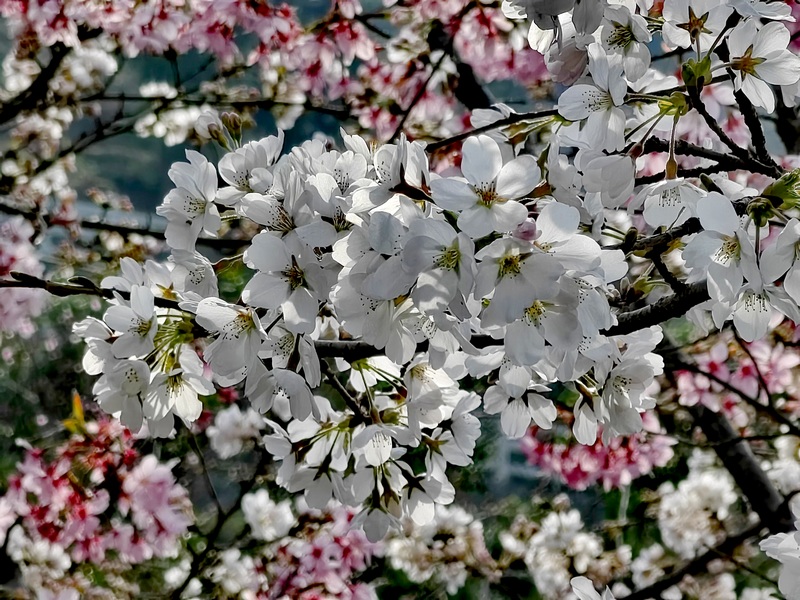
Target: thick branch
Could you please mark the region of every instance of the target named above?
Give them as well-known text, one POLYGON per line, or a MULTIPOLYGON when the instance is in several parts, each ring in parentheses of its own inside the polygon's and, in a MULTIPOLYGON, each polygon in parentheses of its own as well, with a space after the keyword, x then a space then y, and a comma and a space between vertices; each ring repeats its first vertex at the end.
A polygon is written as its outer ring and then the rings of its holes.
POLYGON ((710 443, 714 444, 714 450, 724 466, 747 498, 753 510, 758 514, 761 521, 773 534, 788 531, 793 528, 793 516, 783 498, 770 481, 756 459, 749 445, 737 435, 724 415, 710 410, 701 404, 688 408, 710 443))
POLYGON ((774 161, 767 148, 767 142, 760 119, 755 108, 750 100, 740 89, 734 92, 741 113, 750 132, 754 150, 757 158, 773 171, 767 174, 778 179, 783 173, 783 169, 774 161))
POLYGON ((44 100, 49 88, 49 84, 52 79, 71 50, 60 42, 51 46, 51 57, 49 62, 40 72, 28 88, 9 101, 0 105, 0 123, 5 123, 17 117, 22 111, 35 109, 38 104, 44 100))
MULTIPOLYGON (((712 160, 726 170, 750 170, 754 165, 752 160, 744 160, 728 153, 724 153, 714 150, 695 145, 684 140, 676 140, 675 145, 675 152, 677 155, 692 156, 712 160)), ((643 149, 645 153, 654 152, 669 152, 669 141, 656 137, 649 137, 644 144, 643 149)))
POLYGON ((609 336, 627 334, 650 326, 659 324, 671 318, 683 315, 689 310, 709 299, 706 281, 703 281, 687 285, 683 292, 670 295, 648 306, 618 315, 618 323, 602 333, 609 336))
MULTIPOLYGON (((665 248, 674 241, 684 236, 693 234, 702 231, 702 226, 698 218, 693 217, 688 219, 680 225, 667 230, 661 233, 639 238, 632 244, 626 246, 624 242, 619 244, 612 245, 604 247, 607 249, 621 249, 627 252, 648 252, 652 250, 665 248)), ((744 214, 752 197, 745 197, 732 202, 735 211, 740 216, 744 214)))
MULTIPOLYGON (((0 288, 15 288, 42 289, 53 295, 60 297, 65 297, 79 295, 89 295, 101 297, 108 299, 115 299, 115 293, 125 299, 130 299, 130 293, 126 291, 106 288, 100 288, 87 279, 82 277, 73 278, 74 283, 62 283, 46 280, 20 272, 11 271, 12 280, 0 280, 0 288)), ((180 309, 177 301, 156 297, 154 300, 157 307, 180 309)))

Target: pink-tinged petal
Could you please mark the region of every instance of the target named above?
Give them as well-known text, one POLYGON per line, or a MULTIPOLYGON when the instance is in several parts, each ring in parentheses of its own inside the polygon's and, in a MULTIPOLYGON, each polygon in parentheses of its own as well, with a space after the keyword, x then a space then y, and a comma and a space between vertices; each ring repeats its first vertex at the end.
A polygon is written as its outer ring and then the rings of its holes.
POLYGON ((514 200, 510 200, 503 203, 498 203, 493 205, 490 210, 491 218, 490 225, 493 231, 500 232, 506 232, 513 231, 518 225, 526 220, 528 215, 528 209, 520 203, 514 200))
POLYGON ((503 161, 501 151, 496 141, 485 135, 478 135, 467 139, 463 144, 462 153, 462 172, 467 180, 474 185, 479 185, 494 182, 503 166, 503 161))
POLYGON ((515 199, 523 197, 531 193, 541 180, 541 173, 535 158, 529 155, 523 155, 511 161, 502 167, 497 177, 496 192, 501 198, 510 199, 515 199))

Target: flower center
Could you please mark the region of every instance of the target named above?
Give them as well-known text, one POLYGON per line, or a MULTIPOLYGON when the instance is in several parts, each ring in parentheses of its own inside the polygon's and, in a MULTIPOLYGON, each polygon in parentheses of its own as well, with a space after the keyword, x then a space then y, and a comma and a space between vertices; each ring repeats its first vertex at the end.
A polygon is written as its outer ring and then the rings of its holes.
POLYGON ((700 16, 696 16, 694 12, 693 7, 689 7, 689 18, 687 22, 678 25, 676 26, 687 31, 690 35, 692 42, 695 42, 702 32, 708 34, 712 32, 704 26, 710 14, 707 12, 700 16))
POLYGON ((725 237, 723 243, 713 256, 713 260, 721 264, 726 265, 732 261, 739 258, 741 248, 738 240, 734 235, 729 237, 725 237))
POLYGON ((532 305, 525 310, 525 318, 532 324, 537 326, 541 324, 541 319, 544 315, 546 311, 544 304, 540 301, 536 299, 532 305))
POLYGON ((456 270, 458 266, 460 258, 460 251, 456 242, 450 247, 445 249, 442 254, 437 257, 434 262, 435 267, 447 270, 456 270))
POLYGON ((498 274, 500 278, 508 276, 514 277, 521 272, 521 256, 514 254, 507 254, 500 258, 498 262, 498 274))
POLYGON ((753 49, 753 45, 750 45, 743 56, 731 60, 731 64, 732 68, 741 71, 743 78, 749 75, 757 76, 756 75, 755 67, 764 62, 765 58, 753 57, 752 55, 753 49))
POLYGON ((618 22, 612 22, 614 29, 607 41, 610 47, 617 47, 625 50, 636 40, 630 25, 624 25, 618 22))
POLYGON ((498 195, 495 189, 495 182, 489 183, 482 183, 476 186, 471 186, 478 198, 478 204, 490 209, 495 203, 506 201, 498 195))
POLYGON ((255 329, 255 324, 251 315, 247 313, 240 313, 232 320, 223 326, 221 332, 224 339, 228 340, 240 338, 242 334, 245 334, 255 329))

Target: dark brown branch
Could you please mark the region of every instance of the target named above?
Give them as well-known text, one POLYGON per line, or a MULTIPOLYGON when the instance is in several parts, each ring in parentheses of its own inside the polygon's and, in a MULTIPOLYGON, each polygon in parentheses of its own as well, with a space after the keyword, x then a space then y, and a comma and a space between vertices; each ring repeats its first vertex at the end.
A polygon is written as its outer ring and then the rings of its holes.
POLYGON ((194 554, 188 574, 180 586, 173 591, 169 597, 175 600, 179 600, 192 579, 199 575, 214 555, 217 541, 230 517, 238 511, 243 497, 255 487, 262 473, 270 458, 268 453, 262 449, 260 459, 252 476, 240 483, 240 488, 235 501, 227 511, 217 511, 217 519, 214 527, 207 535, 205 541, 205 547, 200 551, 194 554))
POLYGON ((760 119, 755 108, 750 100, 740 89, 734 92, 737 103, 746 125, 750 133, 756 158, 765 165, 770 168, 772 172, 767 174, 774 178, 778 178, 783 174, 784 170, 774 161, 767 148, 767 142, 760 119))
MULTIPOLYGON (((656 249, 661 249, 665 248, 674 241, 684 236, 693 234, 702 231, 702 227, 698 218, 694 217, 688 219, 683 223, 664 232, 647 236, 637 239, 634 243, 627 246, 623 243, 607 246, 606 249, 624 249, 628 252, 647 252, 656 249)), ((738 215, 744 214, 749 203, 754 198, 750 197, 746 197, 732 202, 734 209, 738 215)))
POLYGON ((770 404, 765 405, 736 387, 712 373, 703 371, 693 364, 683 361, 679 361, 673 364, 675 368, 690 371, 704 376, 718 384, 724 388, 740 397, 743 401, 758 411, 768 416, 778 423, 785 426, 788 432, 796 436, 800 437, 800 426, 793 422, 790 418, 783 414, 770 404))
POLYGON ((441 66, 446 56, 443 54, 435 64, 431 67, 431 71, 426 78, 417 91, 409 104, 403 112, 399 121, 392 135, 388 141, 393 142, 401 134, 406 123, 412 111, 423 97, 431 81, 441 66))
POLYGON ((652 261, 660 275, 676 295, 686 291, 686 283, 677 278, 669 269, 662 259, 662 253, 661 249, 653 249, 645 256, 652 261))
POLYGON ((759 523, 738 534, 726 538, 723 542, 690 561, 681 567, 652 584, 624 597, 625 600, 644 600, 660 597, 660 593, 678 583, 685 577, 689 575, 694 575, 706 572, 708 563, 723 556, 729 556, 733 554, 737 547, 750 538, 759 534, 763 528, 763 524, 759 523))
POLYGON ((713 117, 708 112, 701 98, 699 89, 695 87, 689 87, 687 90, 692 107, 701 115, 708 126, 731 151, 734 155, 744 161, 751 159, 750 154, 747 149, 741 147, 732 140, 713 117))
MULTIPOLYGON (((697 178, 704 174, 716 173, 730 170, 726 164, 717 164, 705 167, 701 167, 686 169, 678 169, 677 176, 684 178, 697 178)), ((639 177, 635 178, 635 185, 644 185, 658 182, 665 178, 664 172, 651 175, 639 177)), ((759 172, 757 168, 751 165, 750 171, 759 172)))
MULTIPOLYGON (((166 240, 164 231, 153 230, 146 227, 135 225, 118 224, 84 218, 75 222, 80 228, 118 233, 123 236, 134 235, 147 236, 162 240, 166 240)), ((7 205, 0 202, 0 213, 22 216, 27 220, 35 223, 41 219, 46 226, 61 226, 66 224, 54 222, 50 215, 42 214, 12 206, 7 205)), ((234 250, 248 244, 250 240, 244 239, 218 238, 198 238, 197 245, 223 250, 234 250)))
MULTIPOLYGON (((752 159, 746 161, 730 154, 721 152, 695 145, 684 140, 676 140, 675 145, 675 152, 677 155, 692 156, 712 160, 716 162, 726 170, 750 170, 753 165, 752 159)), ((669 152, 669 141, 658 137, 649 137, 645 142, 643 147, 644 153, 657 152, 669 152)))
MULTIPOLYGON (((131 297, 128 291, 105 288, 100 288, 84 277, 73 278, 73 283, 62 283, 46 280, 23 273, 12 271, 11 276, 13 280, 0 279, 0 288, 17 288, 40 289, 59 297, 65 297, 79 295, 89 295, 101 297, 108 299, 114 299, 116 294, 127 300, 131 297)), ((164 308, 180 309, 177 301, 156 297, 154 301, 156 306, 164 308)))
POLYGON ((670 295, 648 306, 618 315, 618 324, 601 333, 610 336, 627 334, 650 326, 659 324, 671 318, 684 315, 687 311, 709 299, 707 283, 705 281, 687 285, 683 292, 670 295))
POLYGON ((39 73, 28 88, 9 101, 4 103, 0 107, 0 123, 6 123, 12 120, 24 111, 35 109, 45 98, 49 89, 50 82, 71 50, 62 43, 55 43, 51 48, 51 57, 49 62, 39 73))
POLYGON ((461 141, 469 137, 518 123, 522 121, 543 118, 553 117, 558 115, 558 111, 554 109, 535 112, 521 113, 514 113, 505 118, 501 119, 489 124, 431 143, 426 146, 426 151, 433 152, 440 149, 461 141))
POLYGON ((321 370, 330 384, 340 395, 347 406, 356 418, 360 418, 361 422, 367 423, 371 422, 369 413, 345 387, 339 380, 334 372, 330 368, 324 360, 320 362, 321 370))
POLYGON ((709 442, 715 444, 714 450, 725 468, 730 474, 762 522, 773 534, 792 530, 794 519, 792 514, 780 493, 774 487, 756 459, 749 445, 737 435, 723 414, 712 411, 703 405, 699 404, 689 408, 696 422, 702 430, 709 442))

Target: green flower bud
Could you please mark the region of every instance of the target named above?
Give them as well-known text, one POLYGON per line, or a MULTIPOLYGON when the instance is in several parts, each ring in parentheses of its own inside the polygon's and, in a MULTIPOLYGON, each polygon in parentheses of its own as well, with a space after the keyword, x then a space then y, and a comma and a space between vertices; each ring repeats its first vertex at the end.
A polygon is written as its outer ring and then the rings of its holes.
POLYGON ((770 200, 772 204, 782 210, 785 210, 796 207, 800 201, 800 167, 785 174, 777 180, 765 188, 762 196, 770 200))

